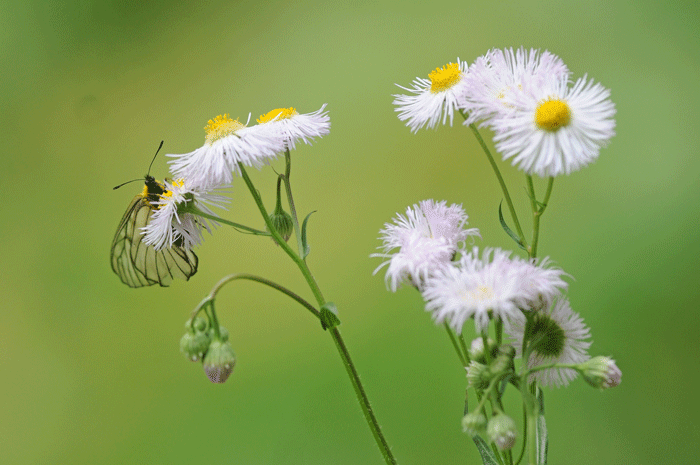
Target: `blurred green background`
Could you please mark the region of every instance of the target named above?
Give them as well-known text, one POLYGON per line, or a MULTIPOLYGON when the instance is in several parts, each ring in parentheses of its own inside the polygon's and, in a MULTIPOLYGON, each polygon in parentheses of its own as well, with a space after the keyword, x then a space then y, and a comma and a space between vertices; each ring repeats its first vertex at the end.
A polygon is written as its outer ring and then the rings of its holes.
MULTIPOLYGON (((699 11, 695 2, 464 2, 124 2, 115 1, 35 2, 0 3, 0 115, 2 208, 0 286, 4 320, 0 327, 0 452, 3 463, 112 463, 369 464, 382 462, 332 342, 308 312, 277 292, 247 281, 227 286, 216 303, 221 321, 229 330, 239 363, 226 385, 212 385, 198 366, 179 354, 178 343, 190 311, 222 275, 240 271, 266 276, 311 298, 297 269, 268 239, 242 235, 222 226, 199 247, 200 270, 189 282, 177 281, 169 288, 127 289, 109 269, 109 246, 119 220, 140 184, 113 191, 112 186, 144 174, 160 139, 166 153, 185 153, 202 145, 206 120, 222 113, 253 119, 274 108, 293 106, 304 114, 329 103, 331 134, 294 152, 293 181, 300 215, 316 210, 310 221, 311 267, 327 297, 338 305, 344 336, 385 433, 400 464, 477 464, 477 451, 459 428, 466 381, 444 332, 432 323, 416 291, 386 292, 382 274, 373 277, 378 230, 399 211, 426 198, 462 203, 487 246, 513 247, 496 220, 501 192, 473 136, 460 125, 412 134, 395 116, 392 93, 458 57, 469 62, 493 47, 546 48, 562 57, 577 78, 586 73, 610 89, 617 108, 617 135, 593 166, 558 180, 542 226, 540 255, 548 255, 575 278, 569 292, 572 307, 583 315, 593 334, 592 354, 613 355, 624 373, 621 387, 601 394, 579 380, 566 389, 547 390, 551 465, 698 463, 698 352, 700 279, 698 228, 700 192, 698 150, 699 11)), ((263 225, 242 182, 236 182, 227 218, 254 226, 263 225)), ((521 172, 500 163, 523 217, 528 205, 521 172)), ((271 167, 252 174, 271 209, 276 181, 271 167)), ((167 176, 166 157, 158 156, 151 174, 167 176)))

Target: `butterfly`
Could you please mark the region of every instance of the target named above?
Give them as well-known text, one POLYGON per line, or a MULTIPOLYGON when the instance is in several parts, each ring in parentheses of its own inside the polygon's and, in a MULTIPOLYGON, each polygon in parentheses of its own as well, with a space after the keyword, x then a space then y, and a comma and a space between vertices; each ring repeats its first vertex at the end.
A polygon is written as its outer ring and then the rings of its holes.
MULTIPOLYGON (((171 247, 164 247, 159 250, 143 241, 144 237, 142 228, 147 226, 153 213, 158 207, 157 202, 166 191, 166 186, 151 176, 150 172, 144 177, 145 185, 143 191, 134 197, 121 220, 111 245, 111 265, 113 270, 120 278, 122 282, 133 288, 158 284, 163 287, 169 286, 174 277, 187 280, 197 272, 198 258, 191 250, 184 248, 181 236, 171 247)), ((162 141, 156 155, 162 146, 162 141)), ((114 188, 122 187, 125 183, 114 188)))

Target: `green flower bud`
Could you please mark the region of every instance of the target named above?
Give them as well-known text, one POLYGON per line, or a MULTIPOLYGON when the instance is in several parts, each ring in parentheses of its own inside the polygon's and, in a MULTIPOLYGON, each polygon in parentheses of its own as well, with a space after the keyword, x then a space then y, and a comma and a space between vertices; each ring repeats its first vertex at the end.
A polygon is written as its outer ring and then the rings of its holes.
MULTIPOLYGON (((470 359, 478 362, 484 364, 486 363, 486 354, 484 350, 483 338, 479 337, 472 340, 471 345, 469 351, 470 359)), ((490 358, 493 359, 497 356, 498 350, 498 346, 494 340, 488 337, 487 341, 490 351, 490 358)))
POLYGON ((291 215, 280 208, 279 210, 276 209, 273 213, 269 215, 272 224, 276 230, 285 241, 286 242, 290 237, 294 229, 293 219, 292 219, 291 215))
POLYGON ((514 347, 510 345, 504 345, 499 348, 498 354, 495 359, 491 367, 492 371, 499 374, 514 371, 514 362, 513 362, 516 352, 514 347))
POLYGON ((504 450, 510 449, 514 446, 517 435, 516 423, 508 416, 504 414, 499 414, 489 420, 487 428, 487 434, 490 440, 496 444, 499 449, 504 450))
POLYGON ((204 332, 198 332, 194 333, 190 332, 186 332, 182 337, 180 341, 180 350, 188 359, 194 362, 201 360, 208 350, 211 340, 210 336, 204 332))
MULTIPOLYGON (((223 342, 227 342, 229 339, 229 331, 225 327, 220 325, 219 328, 220 341, 223 342)), ((212 340, 214 339, 215 335, 214 329, 210 328, 208 332, 212 340)))
POLYGON ((488 366, 472 360, 467 368, 467 377, 469 385, 478 391, 483 391, 488 387, 492 378, 492 373, 488 366))
POLYGON ((614 360, 608 357, 600 356, 588 360, 581 365, 583 379, 590 385, 596 388, 603 389, 619 386, 621 380, 621 371, 616 365, 614 360))
POLYGON ((208 326, 206 318, 199 316, 195 318, 193 325, 191 319, 187 320, 185 326, 187 330, 192 331, 193 327, 195 332, 201 332, 205 330, 208 326))
POLYGON ((487 423, 486 417, 482 413, 478 412, 471 412, 463 417, 462 422, 463 431, 473 436, 484 433, 486 431, 487 423))
POLYGON ((231 346, 228 342, 223 342, 215 340, 210 344, 203 361, 203 367, 205 372, 211 381, 215 383, 224 383, 232 372, 236 362, 235 355, 231 346))

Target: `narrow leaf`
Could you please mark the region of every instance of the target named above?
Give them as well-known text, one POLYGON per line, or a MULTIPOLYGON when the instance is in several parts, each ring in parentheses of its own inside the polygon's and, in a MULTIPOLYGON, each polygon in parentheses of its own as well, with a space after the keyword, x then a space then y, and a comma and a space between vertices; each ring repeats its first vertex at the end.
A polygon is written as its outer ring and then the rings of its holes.
POLYGON ((482 461, 484 465, 499 465, 499 463, 489 446, 480 436, 476 435, 471 437, 472 438, 481 456, 482 461))
POLYGON ((502 201, 499 205, 499 218, 501 225, 505 231, 516 243, 521 249, 526 250, 526 248, 522 245, 520 237, 508 227, 507 223, 506 223, 502 213, 502 201))
POLYGON ((302 253, 302 259, 306 258, 310 252, 310 248, 307 239, 306 231, 307 223, 311 214, 316 213, 313 211, 307 215, 302 224, 301 237, 303 250, 302 253))
POLYGON ((537 465, 547 465, 548 443, 548 436, 544 414, 544 402, 542 390, 538 388, 537 397, 539 404, 539 412, 536 424, 537 432, 536 430, 537 448, 537 465))

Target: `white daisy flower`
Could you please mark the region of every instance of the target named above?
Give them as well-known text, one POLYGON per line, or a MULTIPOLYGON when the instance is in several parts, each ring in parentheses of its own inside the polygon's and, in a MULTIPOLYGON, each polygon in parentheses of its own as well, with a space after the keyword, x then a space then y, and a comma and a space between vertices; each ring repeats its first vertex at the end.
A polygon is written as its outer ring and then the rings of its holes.
POLYGON ((471 252, 463 255, 456 266, 444 267, 426 281, 422 294, 426 302, 426 310, 432 312, 433 319, 437 323, 448 321, 450 325, 457 333, 461 333, 466 319, 474 318, 477 333, 487 328, 491 318, 499 318, 507 325, 513 320, 524 320, 521 309, 526 306, 528 295, 522 292, 520 278, 522 274, 521 260, 510 258, 511 253, 498 249, 486 248, 481 259, 477 246, 471 252))
MULTIPOLYGON (((580 364, 589 359, 587 351, 592 342, 585 340, 590 338, 590 331, 578 314, 572 311, 568 300, 562 298, 545 310, 536 312, 533 319, 527 325, 528 339, 533 340, 534 346, 527 364, 529 369, 541 365, 556 363, 567 364, 580 364)), ((564 368, 552 368, 534 372, 530 377, 530 382, 537 380, 542 386, 565 386, 577 376, 578 372, 572 369, 564 368)), ((512 339, 512 343, 515 347, 520 356, 526 327, 523 319, 514 323, 508 331, 512 339)))
MULTIPOLYGON (((176 242, 184 248, 189 249, 201 243, 203 228, 211 234, 211 229, 207 221, 203 217, 187 212, 187 208, 193 206, 206 214, 214 215, 207 205, 223 208, 222 203, 228 202, 228 198, 193 187, 186 181, 182 179, 171 181, 165 180, 165 192, 160 196, 160 200, 154 203, 155 209, 147 226, 142 228, 144 236, 144 243, 154 246, 156 250, 166 247, 171 247, 176 242)), ((219 225, 215 222, 211 221, 213 226, 219 225)))
POLYGON ((572 87, 568 87, 568 77, 562 76, 541 82, 532 79, 523 81, 523 90, 511 95, 509 102, 513 107, 509 114, 495 117, 491 125, 495 133, 494 140, 498 151, 502 153, 504 159, 512 158, 512 164, 529 174, 536 174, 542 177, 568 174, 585 166, 597 159, 600 148, 605 146, 615 133, 615 106, 609 98, 610 91, 599 84, 595 84, 585 76, 577 81, 572 87))
POLYGON ((397 94, 393 104, 397 106, 396 110, 401 121, 408 120, 407 124, 411 129, 415 133, 425 125, 429 128, 435 128, 442 114, 442 124, 446 123, 448 117, 452 126, 454 113, 457 108, 458 99, 464 91, 464 77, 467 72, 467 64, 457 59, 457 63, 450 63, 431 72, 428 79, 416 78, 411 89, 396 85, 414 95, 397 94))
POLYGON ((568 285, 560 278, 565 272, 552 268, 548 268, 549 260, 545 259, 539 265, 535 262, 516 257, 511 257, 512 252, 499 249, 486 248, 480 258, 479 250, 476 246, 471 252, 463 254, 456 266, 446 268, 437 273, 426 282, 422 295, 426 301, 426 310, 431 311, 437 324, 446 321, 460 334, 466 319, 474 318, 477 333, 486 329, 491 318, 502 320, 506 328, 514 321, 524 322, 523 311, 528 311, 535 305, 542 306, 541 302, 549 302, 568 285))
POLYGON ((570 73, 567 67, 559 57, 546 50, 540 54, 539 50, 532 49, 528 52, 521 46, 515 53, 512 48, 503 50, 497 49, 490 50, 486 55, 478 58, 470 67, 465 79, 465 89, 460 101, 460 107, 468 113, 468 117, 464 124, 469 125, 477 121, 482 120, 481 126, 490 125, 492 118, 500 114, 508 113, 512 108, 508 101, 512 99, 511 94, 521 91, 524 79, 540 83, 546 78, 553 78, 569 77, 570 73))
POLYGON ((544 307, 549 307, 555 299, 561 295, 568 287, 568 283, 563 280, 563 276, 570 276, 559 268, 551 266, 551 260, 546 257, 540 260, 534 259, 524 260, 520 261, 520 286, 524 295, 527 295, 527 306, 522 309, 528 310, 537 310, 544 307))
POLYGON ((384 244, 380 247, 385 253, 375 253, 370 256, 388 258, 374 271, 375 275, 383 266, 388 265, 385 278, 388 288, 395 292, 400 285, 409 281, 420 290, 424 281, 439 268, 449 265, 460 244, 470 236, 479 236, 478 228, 464 229, 468 216, 460 205, 453 204, 448 207, 445 201, 438 202, 426 200, 407 208, 406 216, 399 214, 394 219, 394 224, 387 223, 380 233, 384 244))
POLYGON ((232 182, 234 172, 238 171, 238 164, 242 163, 247 166, 260 167, 285 149, 284 140, 281 134, 259 125, 248 127, 237 120, 233 120, 225 113, 210 120, 205 128, 206 138, 204 146, 190 153, 178 155, 174 154, 166 155, 176 159, 170 162, 172 171, 176 176, 186 178, 191 186, 207 190, 222 185, 226 185, 232 182))
POLYGON ((300 114, 293 108, 279 108, 271 111, 264 115, 261 115, 257 121, 261 126, 268 127, 274 132, 281 133, 289 149, 294 149, 296 141, 300 139, 305 143, 310 145, 315 137, 321 137, 329 133, 330 125, 330 119, 327 111, 324 111, 326 103, 321 108, 315 112, 306 114, 300 114))

